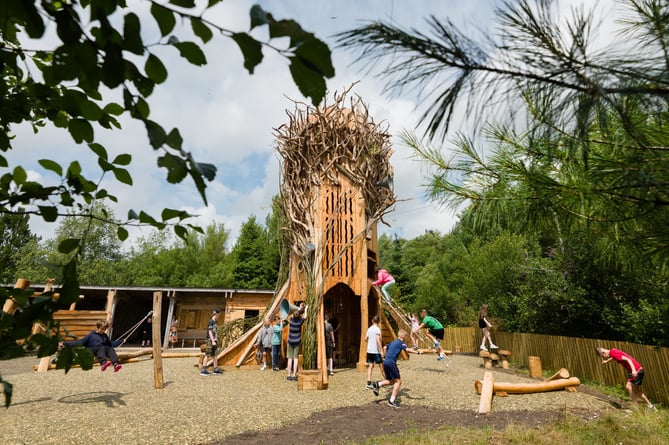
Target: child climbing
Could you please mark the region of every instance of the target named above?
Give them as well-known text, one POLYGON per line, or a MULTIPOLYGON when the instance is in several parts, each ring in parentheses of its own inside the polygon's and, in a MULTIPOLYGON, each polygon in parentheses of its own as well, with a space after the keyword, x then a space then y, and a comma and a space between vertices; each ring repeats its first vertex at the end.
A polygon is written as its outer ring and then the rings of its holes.
POLYGON ((387 270, 383 268, 377 267, 376 269, 377 279, 372 284, 376 286, 381 286, 381 291, 387 303, 391 305, 391 298, 388 292, 388 288, 396 283, 394 278, 387 270))

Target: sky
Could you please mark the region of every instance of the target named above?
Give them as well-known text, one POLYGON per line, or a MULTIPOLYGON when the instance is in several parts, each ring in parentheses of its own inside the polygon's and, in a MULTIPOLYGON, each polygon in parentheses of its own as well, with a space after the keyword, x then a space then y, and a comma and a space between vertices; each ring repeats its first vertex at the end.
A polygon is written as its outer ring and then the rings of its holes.
MULTIPOLYGON (((167 184, 164 171, 156 166, 157 154, 150 147, 143 127, 128 119, 122 120, 123 130, 109 131, 96 128, 96 138, 108 149, 111 158, 118 153, 131 153, 134 159, 130 170, 135 184, 131 187, 109 182, 104 185, 120 199, 113 209, 119 219, 125 219, 129 209, 144 210, 157 217, 165 207, 185 210, 199 216, 193 221, 203 226, 216 222, 224 224, 234 242, 243 223, 252 215, 262 224, 270 212, 272 197, 278 193, 280 178, 279 158, 275 150, 274 129, 287 122, 286 111, 294 111, 293 100, 307 102, 290 78, 287 60, 265 49, 265 59, 251 76, 244 68, 241 53, 231 39, 217 36, 203 47, 209 63, 201 67, 191 66, 171 48, 155 48, 170 72, 167 81, 157 87, 150 99, 151 118, 167 129, 178 127, 187 148, 199 161, 212 163, 218 167, 217 179, 207 184, 208 205, 204 205, 191 180, 175 185, 167 184)), ((379 225, 380 233, 411 239, 431 230, 446 234, 457 222, 457 214, 425 199, 425 166, 412 159, 410 149, 402 144, 398 136, 404 130, 422 132, 418 120, 422 111, 414 94, 391 98, 383 94, 385 80, 367 74, 360 65, 352 65, 353 55, 334 45, 333 35, 373 20, 392 22, 406 28, 426 29, 426 18, 433 14, 440 19, 449 19, 467 29, 489 26, 496 0, 351 0, 325 1, 289 0, 226 0, 204 16, 226 29, 248 31, 250 7, 256 2, 277 19, 294 19, 306 30, 314 33, 331 47, 336 76, 327 81, 329 97, 358 81, 352 92, 368 105, 375 122, 386 122, 392 136, 394 153, 391 159, 395 175, 394 184, 398 202, 385 219, 391 226, 379 225)), ((15 149, 8 157, 11 162, 22 162, 32 180, 55 180, 37 165, 37 159, 52 158, 64 165, 79 159, 85 171, 96 172, 96 163, 86 147, 76 145, 64 131, 47 127, 35 135, 29 126, 15 127, 15 149)), ((31 217, 31 230, 44 238, 51 238, 56 226, 31 217)), ((131 239, 150 234, 150 229, 131 229, 131 239)), ((181 40, 196 40, 183 29, 179 33, 181 40)), ((138 9, 139 17, 151 20, 146 9, 138 9)), ((155 29, 147 28, 145 37, 157 37, 155 29)), ((265 29, 253 33, 258 38, 267 36, 265 29)), ((34 43, 48 45, 48 41, 34 43)))

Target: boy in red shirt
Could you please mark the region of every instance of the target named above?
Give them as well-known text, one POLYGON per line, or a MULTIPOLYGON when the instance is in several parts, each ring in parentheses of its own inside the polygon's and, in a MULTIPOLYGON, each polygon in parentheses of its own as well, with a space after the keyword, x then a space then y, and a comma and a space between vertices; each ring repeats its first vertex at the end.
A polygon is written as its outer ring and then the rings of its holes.
POLYGON ((597 353, 603 359, 601 364, 605 364, 612 360, 616 361, 624 367, 628 373, 628 379, 626 387, 631 399, 633 405, 635 406, 639 397, 647 404, 648 409, 656 409, 641 389, 642 382, 645 374, 643 367, 630 355, 618 349, 613 349, 597 348, 597 353))

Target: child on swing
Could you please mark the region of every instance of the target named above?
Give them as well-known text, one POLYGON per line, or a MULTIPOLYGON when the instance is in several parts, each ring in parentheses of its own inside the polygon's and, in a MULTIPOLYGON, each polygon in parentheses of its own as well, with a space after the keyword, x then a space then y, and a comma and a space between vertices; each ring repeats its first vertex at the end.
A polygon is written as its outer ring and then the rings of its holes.
POLYGON ((106 369, 113 365, 114 372, 118 372, 123 366, 117 362, 119 360, 114 348, 119 346, 125 343, 125 339, 120 339, 112 342, 106 332, 109 327, 109 322, 106 320, 99 320, 96 324, 97 329, 91 332, 79 340, 62 342, 64 346, 71 347, 77 345, 81 345, 89 349, 100 362, 101 371, 106 371, 106 369))

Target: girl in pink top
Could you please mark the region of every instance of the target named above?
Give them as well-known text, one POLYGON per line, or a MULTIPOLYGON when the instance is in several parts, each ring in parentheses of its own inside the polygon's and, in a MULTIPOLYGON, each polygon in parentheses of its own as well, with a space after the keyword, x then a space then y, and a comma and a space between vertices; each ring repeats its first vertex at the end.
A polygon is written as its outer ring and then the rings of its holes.
POLYGON ((377 280, 371 283, 376 286, 381 286, 381 291, 387 302, 391 304, 391 298, 388 292, 388 288, 392 285, 395 284, 395 280, 392 275, 389 274, 388 271, 382 268, 376 268, 377 280))
POLYGON ((649 409, 656 409, 643 392, 641 387, 645 372, 642 366, 630 355, 618 349, 613 349, 597 348, 597 353, 602 359, 602 364, 605 364, 612 360, 616 361, 624 367, 628 373, 628 379, 626 387, 631 399, 633 405, 636 405, 638 398, 641 398, 647 405, 649 409))

